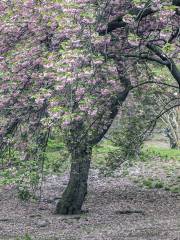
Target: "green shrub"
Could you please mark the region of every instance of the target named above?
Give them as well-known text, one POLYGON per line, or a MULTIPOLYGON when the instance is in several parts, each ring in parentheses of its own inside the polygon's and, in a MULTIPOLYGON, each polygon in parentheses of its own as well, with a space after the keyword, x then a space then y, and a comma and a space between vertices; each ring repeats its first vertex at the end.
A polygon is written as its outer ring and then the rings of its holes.
POLYGON ((144 186, 150 189, 159 189, 164 187, 164 183, 161 181, 156 179, 148 178, 147 179, 143 179, 142 184, 144 186))
POLYGON ((57 174, 58 173, 62 173, 66 170, 67 170, 70 164, 70 158, 69 154, 66 150, 63 150, 59 151, 54 151, 47 152, 47 161, 45 163, 45 169, 47 173, 48 173, 52 172, 57 174))
POLYGON ((180 193, 180 186, 178 184, 176 187, 176 185, 172 187, 171 186, 170 191, 173 193, 180 193))
POLYGON ((23 201, 27 201, 30 200, 31 196, 32 198, 32 193, 30 193, 29 188, 28 190, 27 186, 20 186, 22 187, 18 187, 18 198, 23 201))
POLYGON ((171 159, 178 160, 179 162, 180 158, 180 151, 176 149, 161 148, 149 146, 143 149, 143 154, 148 157, 149 156, 151 158, 158 157, 162 159, 167 160, 171 159))
POLYGON ((19 239, 19 237, 15 239, 18 240, 32 240, 32 239, 29 234, 25 234, 25 236, 24 237, 20 237, 19 239))
POLYGON ((53 151, 51 152, 55 151, 59 151, 63 149, 65 148, 63 147, 65 147, 63 142, 58 142, 58 140, 56 139, 51 140, 53 139, 49 139, 47 149, 48 152, 53 151))

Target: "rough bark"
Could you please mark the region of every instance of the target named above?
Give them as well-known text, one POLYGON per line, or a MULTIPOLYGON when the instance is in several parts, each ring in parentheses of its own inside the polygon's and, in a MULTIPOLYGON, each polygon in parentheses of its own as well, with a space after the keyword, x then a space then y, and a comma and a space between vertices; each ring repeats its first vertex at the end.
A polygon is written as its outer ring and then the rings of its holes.
POLYGON ((87 149, 83 149, 79 148, 81 149, 75 149, 75 150, 72 154, 72 159, 70 177, 68 185, 56 207, 56 213, 59 214, 78 214, 82 212, 81 209, 87 193, 87 183, 89 170, 90 166, 91 156, 91 150, 86 148, 87 149))

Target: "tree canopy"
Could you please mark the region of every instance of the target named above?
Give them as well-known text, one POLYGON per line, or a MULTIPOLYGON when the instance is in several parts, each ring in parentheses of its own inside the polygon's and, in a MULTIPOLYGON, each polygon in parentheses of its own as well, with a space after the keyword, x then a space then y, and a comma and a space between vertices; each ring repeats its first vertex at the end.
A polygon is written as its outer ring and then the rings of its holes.
MULTIPOLYGON (((0 88, 0 111, 2 118, 2 124, 0 132, 0 145, 2 150, 6 148, 8 135, 17 134, 20 126, 28 126, 27 135, 37 143, 40 131, 47 131, 53 126, 58 126, 63 132, 65 141, 71 154, 75 152, 89 152, 93 146, 101 140, 108 130, 118 112, 119 108, 133 88, 143 84, 145 89, 149 83, 170 85, 177 92, 180 85, 180 71, 178 67, 179 47, 179 25, 180 21, 179 1, 159 0, 154 1, 126 0, 121 1, 97 0, 61 0, 57 1, 41 0, 23 0, 9 1, 3 0, 0 4, 0 88), (150 78, 148 68, 153 68, 153 64, 158 64, 167 68, 174 78, 174 83, 162 82, 162 78, 154 79, 153 73, 150 78), (146 76, 151 79, 145 81, 146 76)), ((26 144, 22 145, 24 139, 20 139, 19 143, 24 154, 28 148, 26 144)))

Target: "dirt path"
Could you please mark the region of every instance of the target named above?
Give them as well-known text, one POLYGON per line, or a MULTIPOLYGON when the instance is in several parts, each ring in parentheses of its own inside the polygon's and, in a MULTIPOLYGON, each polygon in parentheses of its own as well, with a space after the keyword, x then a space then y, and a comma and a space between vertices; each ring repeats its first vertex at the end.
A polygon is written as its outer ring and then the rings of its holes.
POLYGON ((59 216, 53 214, 55 203, 55 197, 60 196, 68 180, 68 176, 58 177, 54 176, 48 178, 45 184, 43 193, 44 199, 40 206, 35 203, 28 204, 22 203, 9 191, 1 190, 0 193, 0 240, 11 239, 17 239, 17 236, 22 236, 28 233, 33 239, 40 240, 93 240, 180 240, 180 195, 174 194, 160 190, 146 190, 140 188, 125 178, 106 178, 100 177, 92 170, 89 181, 89 193, 84 208, 89 210, 89 212, 80 216, 59 216))

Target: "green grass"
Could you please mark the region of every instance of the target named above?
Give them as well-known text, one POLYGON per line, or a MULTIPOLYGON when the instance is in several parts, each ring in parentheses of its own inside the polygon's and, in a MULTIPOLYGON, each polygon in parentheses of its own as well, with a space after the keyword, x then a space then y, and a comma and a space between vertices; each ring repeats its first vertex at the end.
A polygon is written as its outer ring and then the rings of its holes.
POLYGON ((48 152, 58 151, 59 150, 63 150, 65 146, 64 147, 64 143, 59 141, 56 139, 49 139, 47 149, 48 152))
POLYGON ((16 238, 16 240, 32 240, 32 239, 29 234, 25 234, 25 236, 20 238, 16 238))
POLYGON ((180 183, 179 185, 175 185, 171 187, 170 186, 170 191, 173 193, 180 193, 180 183))
MULTIPOLYGON (((50 169, 52 171, 56 173, 62 173, 68 169, 70 164, 69 157, 65 149, 65 145, 61 142, 55 139, 50 139, 48 143, 47 151, 46 154, 47 158, 46 163, 46 169, 50 169)), ((105 159, 109 152, 110 152, 117 149, 117 147, 114 147, 111 142, 106 140, 107 141, 104 141, 93 148, 93 159, 92 164, 94 167, 98 167, 105 166, 105 159)))
MULTIPOLYGON (((159 157, 163 160, 175 160, 180 161, 180 150, 164 148, 162 147, 157 147, 150 145, 146 145, 143 149, 144 159, 145 161, 149 161, 153 158, 159 157)), ((106 140, 94 147, 93 152, 93 163, 96 167, 97 166, 105 165, 105 159, 107 156, 109 152, 115 151, 119 148, 114 146, 113 146, 112 142, 107 140, 106 140)), ((143 159, 143 154, 142 157, 141 159, 143 159)))
POLYGON ((147 178, 148 179, 144 179, 142 182, 142 185, 150 189, 159 189, 164 187, 164 183, 161 181, 157 179, 147 178))
POLYGON ((63 142, 57 139, 50 139, 48 142, 48 148, 47 146, 46 156, 47 158, 45 162, 45 168, 47 173, 52 172, 59 174, 63 173, 69 168, 70 162, 69 155, 67 151, 63 142))
MULTIPOLYGON (((133 179, 138 184, 142 187, 149 189, 163 189, 167 191, 171 191, 173 193, 180 193, 180 185, 179 180, 180 176, 178 175, 180 159, 180 150, 172 149, 164 148, 166 147, 160 145, 156 146, 149 144, 144 146, 143 151, 142 157, 139 159, 132 160, 132 164, 136 164, 138 162, 144 162, 146 168, 153 168, 156 164, 156 158, 160 167, 164 171, 166 175, 166 179, 158 179, 158 175, 156 178, 151 178, 144 176, 138 176, 133 179)), ((56 174, 62 174, 69 168, 70 164, 70 160, 64 145, 63 143, 57 140, 50 140, 48 144, 47 153, 47 157, 46 168, 55 173, 56 174)), ((92 166, 96 168, 102 169, 106 169, 107 159, 108 153, 112 152, 117 150, 118 148, 113 145, 111 141, 105 140, 93 148, 93 157, 92 166)), ((125 168, 123 171, 123 176, 131 177, 129 174, 129 168, 125 168)))
POLYGON ((144 177, 138 177, 136 180, 140 185, 150 189, 161 188, 165 190, 169 191, 173 193, 180 193, 180 180, 179 182, 180 176, 180 150, 174 149, 170 149, 162 147, 149 145, 150 146, 146 145, 143 150, 146 167, 144 168, 152 169, 150 168, 155 169, 155 166, 159 167, 164 173, 166 177, 162 180, 163 179, 158 179, 158 175, 156 179, 144 177))
POLYGON ((57 174, 61 174, 65 172, 69 167, 70 163, 70 160, 68 154, 63 152, 64 151, 50 151, 46 153, 47 159, 45 163, 45 167, 47 171, 47 173, 52 172, 56 173, 57 174))
POLYGON ((116 150, 118 147, 113 146, 111 141, 110 140, 106 140, 102 142, 94 147, 94 151, 97 153, 102 153, 100 154, 104 153, 108 153, 113 150, 116 150))
POLYGON ((169 183, 166 183, 168 182, 159 179, 147 178, 140 178, 133 181, 136 182, 138 184, 142 187, 144 187, 148 189, 163 189, 167 191, 169 191, 173 193, 180 193, 180 184, 178 184, 178 181, 173 182, 169 183))
POLYGON ((105 166, 106 162, 106 158, 109 152, 115 151, 118 148, 114 146, 113 146, 111 142, 111 141, 106 140, 97 145, 93 148, 93 155, 92 159, 93 157, 92 165, 96 167, 101 167, 105 166))
POLYGON ((180 150, 174 149, 168 149, 160 147, 148 146, 147 145, 144 149, 144 151, 145 151, 151 155, 158 156, 156 157, 161 157, 163 159, 172 159, 180 161, 180 150))
MULTIPOLYGON (((149 157, 149 161, 153 157, 159 157, 166 160, 167 159, 172 159, 179 160, 180 162, 180 150, 164 148, 162 147, 154 146, 149 144, 145 146, 144 147, 143 152, 145 153, 147 161, 148 161, 148 155, 149 157)), ((110 140, 104 140, 93 148, 93 163, 95 166, 104 165, 105 163, 105 159, 109 152, 116 151, 117 148, 118 150, 118 147, 114 146, 110 140)), ((64 143, 60 141, 57 139, 50 139, 48 143, 47 154, 47 156, 50 162, 52 161, 56 161, 57 162, 61 153, 64 149, 65 147, 64 143)))

